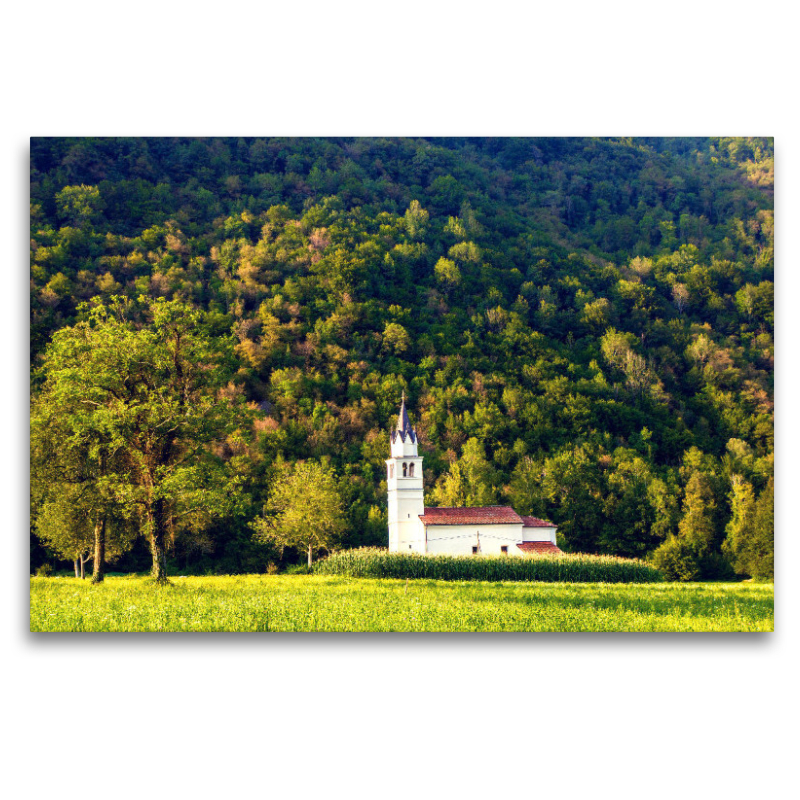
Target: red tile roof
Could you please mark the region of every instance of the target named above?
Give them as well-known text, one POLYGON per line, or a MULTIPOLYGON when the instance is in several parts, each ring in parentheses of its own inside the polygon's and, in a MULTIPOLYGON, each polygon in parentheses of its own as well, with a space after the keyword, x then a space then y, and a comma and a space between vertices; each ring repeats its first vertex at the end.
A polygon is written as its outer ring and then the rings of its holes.
POLYGON ((557 546, 550 542, 529 541, 518 544, 517 547, 525 553, 543 554, 551 554, 556 555, 564 553, 557 546))
POLYGON ((549 521, 530 516, 523 516, 522 519, 523 523, 523 527, 529 528, 550 527, 557 527, 555 524, 549 521))
POLYGON ((508 524, 522 524, 522 518, 509 506, 488 506, 486 507, 445 508, 426 508, 424 514, 419 517, 424 525, 471 525, 508 524))

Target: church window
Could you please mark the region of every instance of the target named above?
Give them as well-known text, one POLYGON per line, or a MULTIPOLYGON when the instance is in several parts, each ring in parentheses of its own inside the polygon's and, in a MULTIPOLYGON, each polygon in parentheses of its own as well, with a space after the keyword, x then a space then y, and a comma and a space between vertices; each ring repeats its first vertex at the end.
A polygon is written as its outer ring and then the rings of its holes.
POLYGON ((394 476, 394 464, 390 464, 389 467, 389 478, 393 478, 394 476))
POLYGON ((414 477, 414 468, 415 466, 413 462, 409 464, 409 477, 414 477))
POLYGON ((477 554, 478 552, 478 547, 476 546, 472 546, 472 554, 477 554))
POLYGON ((403 463, 402 468, 403 476, 404 478, 407 477, 407 467, 408 467, 407 463, 403 463))
POLYGON ((508 554, 508 546, 501 546, 500 549, 502 554, 508 554))

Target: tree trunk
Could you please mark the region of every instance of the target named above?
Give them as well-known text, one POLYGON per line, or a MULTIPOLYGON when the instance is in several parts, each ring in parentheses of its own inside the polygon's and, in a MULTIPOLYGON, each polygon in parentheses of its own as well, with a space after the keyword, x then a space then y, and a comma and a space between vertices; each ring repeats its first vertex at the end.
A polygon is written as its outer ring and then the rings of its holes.
POLYGON ((308 546, 308 569, 310 570, 312 566, 312 546, 310 543, 308 546))
POLYGON ((99 583, 104 580, 105 572, 106 521, 106 518, 103 516, 95 523, 94 536, 94 559, 92 581, 93 584, 99 583))
POLYGON ((163 585, 168 583, 166 564, 166 543, 167 527, 166 523, 167 511, 164 501, 160 499, 153 503, 150 519, 151 527, 151 551, 153 562, 151 574, 156 583, 163 585))
POLYGON ((85 570, 85 564, 92 560, 93 555, 89 554, 85 555, 81 554, 80 556, 81 570, 81 577, 82 579, 86 577, 85 570))
POLYGON ((75 575, 76 579, 80 577, 78 559, 74 559, 74 562, 73 560, 75 575))

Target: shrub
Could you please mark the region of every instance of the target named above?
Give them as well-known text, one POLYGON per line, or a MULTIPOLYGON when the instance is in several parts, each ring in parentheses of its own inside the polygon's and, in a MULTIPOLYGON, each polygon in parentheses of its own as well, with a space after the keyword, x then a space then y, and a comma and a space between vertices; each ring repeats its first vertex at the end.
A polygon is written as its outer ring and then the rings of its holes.
POLYGON ((650 561, 652 565, 662 573, 667 580, 676 581, 696 581, 700 575, 700 566, 696 558, 691 544, 680 538, 671 536, 652 553, 650 561))
POLYGON ((549 555, 530 555, 522 557, 496 556, 461 556, 394 553, 378 548, 363 548, 338 552, 316 563, 313 571, 318 574, 376 578, 416 578, 446 580, 573 582, 638 583, 658 582, 664 579, 658 570, 639 560, 581 554, 553 556, 549 555))
POLYGON ((54 572, 53 568, 50 564, 46 563, 36 569, 36 573, 35 573, 37 577, 52 577, 54 572))
POLYGON ((285 568, 284 574, 291 575, 304 574, 308 574, 312 572, 312 568, 309 568, 307 564, 296 564, 294 565, 290 565, 285 568))

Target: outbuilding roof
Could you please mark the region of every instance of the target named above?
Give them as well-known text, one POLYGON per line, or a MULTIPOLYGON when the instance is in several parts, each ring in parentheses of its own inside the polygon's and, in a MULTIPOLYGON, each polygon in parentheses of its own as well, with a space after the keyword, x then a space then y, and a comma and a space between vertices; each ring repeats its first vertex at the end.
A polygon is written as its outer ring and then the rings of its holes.
POLYGON ((522 516, 521 518, 523 522, 523 527, 528 528, 534 528, 549 527, 556 528, 557 526, 553 523, 549 521, 530 516, 522 516))
POLYGON ((526 542, 518 543, 517 547, 525 553, 542 554, 551 554, 556 555, 564 553, 556 545, 551 542, 546 541, 542 542, 538 541, 530 541, 526 542))
POLYGON ((485 507, 443 508, 425 508, 424 514, 419 516, 424 525, 470 525, 509 524, 522 524, 522 518, 509 506, 486 506, 485 507))

